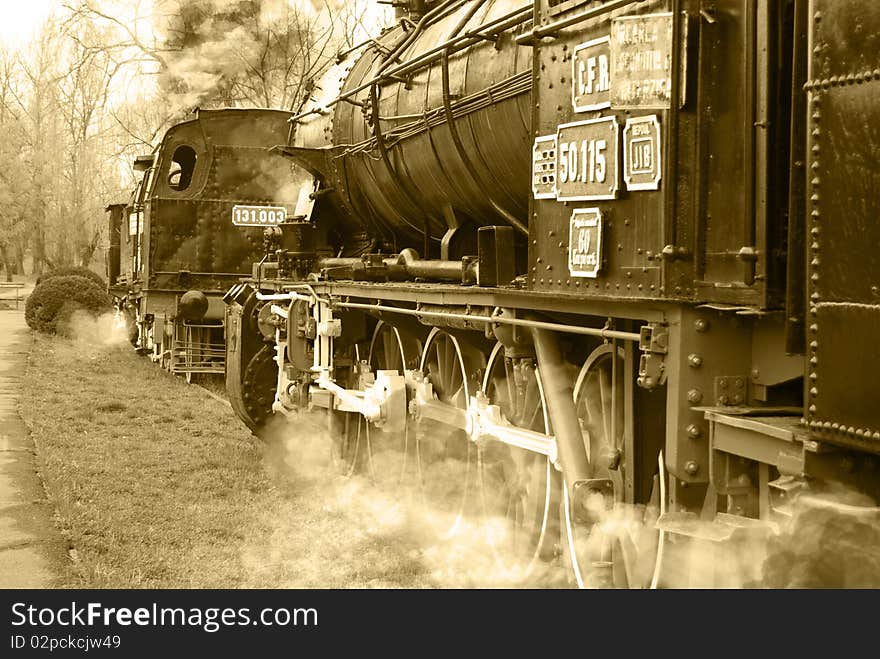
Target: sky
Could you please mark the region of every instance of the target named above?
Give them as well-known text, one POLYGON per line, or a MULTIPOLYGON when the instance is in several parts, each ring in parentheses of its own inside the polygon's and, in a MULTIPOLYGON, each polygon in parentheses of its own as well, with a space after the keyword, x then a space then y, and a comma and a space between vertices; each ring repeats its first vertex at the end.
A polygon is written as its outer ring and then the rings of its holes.
POLYGON ((53 5, 57 5, 57 0, 0 0, 0 38, 6 47, 13 49, 18 48, 26 42, 36 28, 51 12, 53 5))

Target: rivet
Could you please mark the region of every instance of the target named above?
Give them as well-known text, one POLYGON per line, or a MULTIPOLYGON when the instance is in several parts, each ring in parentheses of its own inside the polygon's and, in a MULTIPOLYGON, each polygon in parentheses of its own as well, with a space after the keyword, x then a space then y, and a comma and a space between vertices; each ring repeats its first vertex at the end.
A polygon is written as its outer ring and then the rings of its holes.
POLYGON ((700 333, 705 333, 709 328, 709 322, 704 319, 696 319, 694 326, 695 330, 700 333))
POLYGON ((700 428, 695 424, 691 424, 687 426, 687 435, 692 439, 697 439, 702 436, 702 432, 700 428))
POLYGON ((695 405, 700 403, 703 398, 702 392, 696 389, 693 389, 688 392, 687 396, 690 403, 695 405))
POLYGON ((685 466, 685 470, 688 474, 693 476, 698 473, 699 469, 699 465, 694 461, 688 461, 685 466))

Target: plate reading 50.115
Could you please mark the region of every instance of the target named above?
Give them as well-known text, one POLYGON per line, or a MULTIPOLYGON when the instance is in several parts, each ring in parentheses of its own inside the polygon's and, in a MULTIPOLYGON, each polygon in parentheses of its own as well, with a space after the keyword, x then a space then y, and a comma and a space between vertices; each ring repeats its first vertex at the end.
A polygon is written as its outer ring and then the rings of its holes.
POLYGON ((273 226, 284 222, 288 211, 283 207, 255 206, 249 206, 237 205, 233 207, 232 216, 232 221, 235 226, 273 226))
POLYGON ((557 146, 556 177, 557 197, 558 201, 577 201, 613 199, 617 196, 619 176, 618 166, 619 158, 619 127, 615 117, 604 117, 597 119, 560 125, 557 134, 557 146))

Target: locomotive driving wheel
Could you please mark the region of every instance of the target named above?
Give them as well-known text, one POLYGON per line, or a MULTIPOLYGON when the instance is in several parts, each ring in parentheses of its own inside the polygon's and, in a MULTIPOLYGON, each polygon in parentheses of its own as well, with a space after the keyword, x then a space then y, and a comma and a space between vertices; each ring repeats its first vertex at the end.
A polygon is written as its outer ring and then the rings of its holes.
MULTIPOLYGON (((464 429, 432 420, 422 418, 417 425, 415 436, 416 460, 420 489, 434 528, 443 538, 454 534, 470 510, 476 465, 475 447, 464 429)), ((420 369, 432 386, 435 400, 458 410, 466 410, 470 397, 477 392, 485 364, 485 357, 480 351, 460 343, 455 336, 436 328, 428 336, 422 356, 420 369)))
POLYGON ((636 518, 636 510, 615 505, 623 501, 624 465, 625 406, 630 402, 625 400, 624 350, 607 343, 593 350, 579 372, 574 391, 575 405, 594 482, 608 486, 598 489, 592 499, 590 520, 586 521, 575 516, 568 487, 564 487, 563 504, 566 555, 578 587, 595 587, 636 588, 645 586, 644 562, 639 555, 642 527, 641 520, 636 518))
MULTIPOLYGON (((367 453, 365 447, 368 440, 366 433, 366 424, 364 419, 360 414, 351 412, 343 413, 340 417, 330 410, 331 462, 336 471, 346 477, 350 477, 364 465, 364 457, 367 453), (341 422, 342 428, 337 425, 341 422)), ((359 382, 358 369, 360 363, 361 347, 357 344, 352 347, 353 359, 349 374, 348 387, 356 388, 359 382)))
MULTIPOLYGON (((411 425, 408 421, 405 430, 401 433, 388 433, 364 421, 371 474, 375 478, 397 484, 405 481, 409 457, 414 442, 411 425)), ((375 373, 380 370, 396 371, 401 376, 408 370, 416 367, 422 347, 419 340, 380 320, 371 339, 368 358, 371 371, 375 373)))
MULTIPOLYGON (((349 413, 345 415, 342 437, 338 442, 335 456, 342 473, 348 476, 363 468, 375 479, 397 484, 404 479, 413 441, 409 424, 403 433, 388 433, 368 422, 359 413, 349 413)), ((392 370, 403 376, 405 370, 415 368, 421 352, 420 340, 398 331, 395 327, 380 321, 375 328, 368 347, 363 345, 354 347, 354 358, 349 387, 357 389, 363 387, 360 371, 362 357, 366 354, 365 362, 369 367, 369 372, 374 374, 380 370, 392 370)))
MULTIPOLYGON (((506 542, 501 553, 526 561, 526 576, 530 573, 538 560, 552 557, 558 537, 558 506, 561 496, 561 481, 549 459, 542 455, 497 441, 490 441, 480 445, 478 453, 480 488, 485 514, 505 520, 506 542)), ((512 359, 506 357, 504 348, 499 342, 490 355, 483 386, 490 403, 499 406, 505 420, 515 426, 547 435, 551 434, 542 384, 533 358, 512 359)))

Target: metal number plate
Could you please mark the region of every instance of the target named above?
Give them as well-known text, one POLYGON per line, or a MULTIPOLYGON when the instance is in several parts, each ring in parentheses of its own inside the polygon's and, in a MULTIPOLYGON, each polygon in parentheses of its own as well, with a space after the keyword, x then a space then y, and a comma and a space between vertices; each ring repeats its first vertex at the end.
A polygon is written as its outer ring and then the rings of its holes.
POLYGON ((558 127, 557 140, 556 177, 557 181, 557 200, 562 201, 578 201, 615 199, 618 191, 619 171, 619 125, 614 117, 605 117, 597 119, 562 125, 558 127))
POLYGON ((610 107, 610 92, 611 88, 610 67, 610 37, 606 36, 577 46, 572 57, 572 96, 573 108, 575 112, 582 112, 598 110, 610 107))
POLYGON ((232 211, 232 221, 234 226, 272 226, 284 222, 288 211, 283 207, 255 206, 235 205, 232 211))
POLYGON ((661 133, 659 121, 656 115, 650 115, 628 119, 623 132, 624 154, 624 179, 629 190, 658 190, 661 176, 661 133))
POLYGON ((614 83, 611 93, 611 102, 614 108, 669 108, 671 104, 671 63, 673 23, 671 13, 621 17, 612 20, 611 43, 611 73, 614 83))
POLYGON ((601 268, 602 258, 602 219, 600 210, 596 208, 574 209, 570 222, 569 251, 569 271, 572 277, 581 277, 596 278, 601 268))
POLYGON ((556 199, 556 163, 557 135, 536 137, 533 150, 533 193, 535 199, 556 199))

